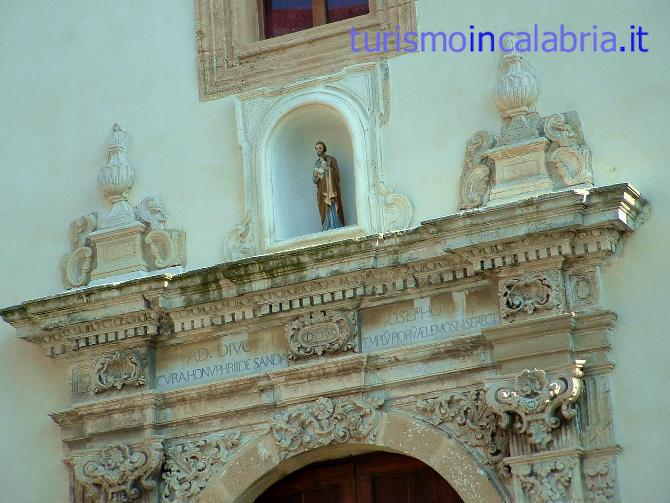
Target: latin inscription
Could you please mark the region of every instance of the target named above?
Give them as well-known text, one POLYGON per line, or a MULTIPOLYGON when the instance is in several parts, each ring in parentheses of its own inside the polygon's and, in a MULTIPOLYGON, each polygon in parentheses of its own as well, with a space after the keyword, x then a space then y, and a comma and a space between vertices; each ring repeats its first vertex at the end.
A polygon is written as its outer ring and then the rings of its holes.
POLYGON ((222 339, 218 345, 205 345, 189 350, 167 370, 158 373, 156 383, 158 388, 173 388, 267 372, 288 366, 287 355, 283 348, 264 347, 254 341, 249 340, 248 336, 230 336, 222 339))
POLYGON ((422 299, 415 301, 413 305, 409 303, 404 303, 403 307, 398 308, 388 307, 371 314, 363 313, 362 334, 362 351, 368 352, 417 343, 448 339, 456 336, 478 331, 486 327, 499 325, 501 321, 498 312, 488 312, 467 316, 462 296, 456 296, 452 299, 444 297, 439 299, 422 299))

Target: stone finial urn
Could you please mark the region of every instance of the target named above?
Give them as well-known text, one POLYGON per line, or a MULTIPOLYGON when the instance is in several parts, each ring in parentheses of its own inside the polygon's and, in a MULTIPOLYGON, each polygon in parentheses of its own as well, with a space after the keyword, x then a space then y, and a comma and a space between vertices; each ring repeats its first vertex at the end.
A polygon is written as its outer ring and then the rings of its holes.
POLYGON ((132 207, 128 201, 128 196, 135 180, 135 170, 128 164, 127 153, 131 143, 131 136, 120 128, 119 124, 114 124, 108 147, 108 163, 99 171, 98 182, 99 189, 112 205, 112 209, 109 215, 100 221, 100 228, 104 228, 127 224, 133 224, 135 220, 132 207))
POLYGON ((500 74, 497 81, 494 99, 504 118, 513 117, 520 115, 525 115, 534 112, 539 93, 538 81, 532 68, 523 55, 516 52, 515 47, 516 40, 512 37, 507 37, 503 44, 508 52, 504 53, 500 74))

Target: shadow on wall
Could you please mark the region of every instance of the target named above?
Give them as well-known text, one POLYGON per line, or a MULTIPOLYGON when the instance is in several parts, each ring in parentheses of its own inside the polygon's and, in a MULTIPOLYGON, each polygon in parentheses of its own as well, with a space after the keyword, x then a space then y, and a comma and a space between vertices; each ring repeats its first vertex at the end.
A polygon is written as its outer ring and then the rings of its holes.
POLYGON ((319 140, 326 142, 328 153, 336 158, 340 169, 342 198, 347 226, 356 224, 353 147, 349 130, 340 114, 327 106, 317 104, 304 106, 286 115, 282 120, 271 137, 267 160, 271 166, 273 199, 275 219, 275 236, 278 241, 322 231, 316 196, 316 187, 312 179, 312 174, 316 157, 314 145, 319 140))

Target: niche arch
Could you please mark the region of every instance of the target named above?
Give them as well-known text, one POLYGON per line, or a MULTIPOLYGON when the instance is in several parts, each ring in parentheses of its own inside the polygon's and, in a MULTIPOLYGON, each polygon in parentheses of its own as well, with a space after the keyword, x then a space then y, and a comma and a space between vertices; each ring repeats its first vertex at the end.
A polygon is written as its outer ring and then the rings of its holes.
POLYGON ((312 463, 353 455, 382 451, 405 455, 419 460, 432 468, 449 483, 465 503, 494 502, 504 502, 508 500, 504 489, 491 470, 480 462, 466 447, 439 428, 406 415, 393 412, 383 412, 381 416, 378 433, 374 442, 333 444, 310 450, 282 459, 271 433, 265 433, 245 445, 227 462, 222 471, 212 477, 197 499, 197 503, 248 502, 253 501, 273 484, 284 477, 312 463))
POLYGON ((230 260, 266 253, 410 227, 413 216, 413 205, 408 198, 387 188, 383 182, 382 170, 381 125, 387 120, 390 98, 388 86, 388 68, 385 63, 369 63, 348 68, 336 74, 314 78, 280 88, 266 88, 242 94, 236 102, 238 142, 242 148, 244 169, 244 217, 226 238, 225 255, 230 260), (311 173, 316 156, 312 145, 318 140, 326 141, 329 150, 345 168, 344 183, 350 193, 345 195, 350 204, 343 202, 345 212, 353 214, 345 228, 323 232, 313 224, 286 225, 286 217, 277 213, 285 208, 282 190, 286 189, 287 180, 277 181, 281 173, 291 172, 291 167, 277 166, 277 162, 297 162, 306 172, 299 181, 304 190, 308 190, 311 205, 302 200, 303 211, 312 211, 319 222, 311 173), (291 136, 292 120, 296 130, 304 130, 306 124, 312 124, 315 131, 301 142, 291 136), (286 146, 277 143, 286 137, 302 152, 289 155, 286 146), (329 128, 334 135, 334 142, 328 138, 329 128), (348 131, 349 141, 344 141, 344 130, 348 131))

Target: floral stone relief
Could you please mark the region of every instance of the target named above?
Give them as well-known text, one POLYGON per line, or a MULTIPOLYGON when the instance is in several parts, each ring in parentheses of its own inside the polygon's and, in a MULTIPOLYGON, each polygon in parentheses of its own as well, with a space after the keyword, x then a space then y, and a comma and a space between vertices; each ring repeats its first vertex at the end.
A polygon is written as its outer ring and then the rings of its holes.
POLYGON ((509 322, 524 318, 537 313, 554 314, 565 312, 565 296, 563 292, 563 283, 561 271, 545 271, 541 272, 531 272, 515 277, 501 279, 499 285, 499 297, 501 317, 509 322))
POLYGON ((91 501, 109 503, 124 503, 137 500, 147 491, 154 489, 156 484, 152 478, 162 464, 163 458, 162 446, 159 440, 133 447, 120 443, 112 443, 105 447, 100 453, 79 458, 74 460, 74 473, 76 480, 86 488, 86 495, 91 501))
POLYGON ((577 461, 568 457, 513 466, 512 470, 513 474, 520 484, 525 497, 532 503, 540 503, 577 501, 571 491, 573 484, 573 469, 577 461))
POLYGON ((203 489, 213 474, 214 467, 225 463, 230 459, 232 451, 240 445, 241 435, 238 431, 228 433, 211 435, 203 439, 181 442, 166 448, 163 478, 162 503, 186 503, 192 501, 203 489))
POLYGON ((379 408, 383 405, 383 400, 364 398, 360 399, 348 398, 339 398, 331 399, 322 397, 313 402, 294 407, 276 416, 270 426, 271 432, 283 458, 318 447, 336 443, 343 443, 351 441, 364 442, 370 442, 374 441, 380 417, 379 408))

